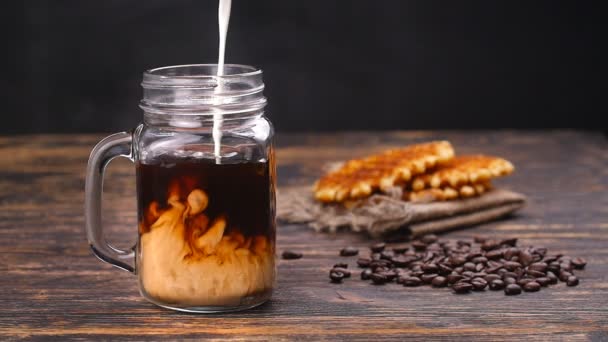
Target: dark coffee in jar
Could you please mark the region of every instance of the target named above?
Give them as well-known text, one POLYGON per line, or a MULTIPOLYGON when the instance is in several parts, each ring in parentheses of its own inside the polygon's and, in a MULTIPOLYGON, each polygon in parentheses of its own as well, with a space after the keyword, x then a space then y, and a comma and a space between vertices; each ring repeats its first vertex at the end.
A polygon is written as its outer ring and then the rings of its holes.
POLYGON ((148 230, 152 222, 146 219, 146 209, 154 202, 158 203, 160 209, 166 208, 168 199, 171 191, 177 192, 183 201, 193 189, 201 189, 208 195, 209 201, 205 213, 211 218, 226 215, 232 221, 229 230, 237 229, 246 236, 264 235, 271 236, 275 233, 273 209, 267 205, 271 201, 272 185, 268 162, 242 162, 227 164, 215 164, 215 160, 177 160, 165 160, 161 163, 155 164, 148 164, 138 163, 137 168, 137 175, 139 203, 139 220, 141 229, 148 230))
POLYGON ((239 305, 249 297, 269 296, 274 280, 274 244, 275 238, 273 173, 269 161, 232 161, 222 164, 216 164, 215 160, 205 159, 163 157, 150 164, 140 162, 137 166, 137 184, 139 200, 139 221, 141 270, 142 291, 159 302, 203 306, 234 304, 239 305))

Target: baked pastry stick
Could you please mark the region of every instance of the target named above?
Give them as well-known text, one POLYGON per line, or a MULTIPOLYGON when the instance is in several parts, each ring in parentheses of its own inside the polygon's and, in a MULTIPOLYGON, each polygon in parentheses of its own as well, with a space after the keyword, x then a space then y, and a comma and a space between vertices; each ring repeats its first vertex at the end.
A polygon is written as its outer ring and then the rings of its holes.
POLYGON ((507 160, 498 157, 482 155, 465 155, 455 157, 439 166, 434 170, 423 175, 414 176, 408 188, 414 191, 419 191, 431 188, 443 188, 448 187, 455 188, 459 188, 465 185, 473 185, 491 181, 491 179, 510 174, 514 171, 514 165, 507 160))
POLYGON ((314 184, 314 195, 317 200, 323 202, 343 202, 347 200, 358 199, 366 197, 377 191, 387 191, 393 187, 406 183, 414 176, 422 174, 432 168, 445 163, 454 157, 454 149, 448 141, 435 141, 427 143, 412 145, 402 148, 389 150, 361 159, 354 159, 347 162, 340 168, 325 175, 314 184))
POLYGON ((461 198, 466 198, 478 196, 490 190, 492 187, 490 181, 473 184, 466 184, 455 187, 446 186, 437 188, 428 188, 420 190, 416 190, 404 191, 402 199, 407 201, 418 202, 430 202, 451 200, 461 198))

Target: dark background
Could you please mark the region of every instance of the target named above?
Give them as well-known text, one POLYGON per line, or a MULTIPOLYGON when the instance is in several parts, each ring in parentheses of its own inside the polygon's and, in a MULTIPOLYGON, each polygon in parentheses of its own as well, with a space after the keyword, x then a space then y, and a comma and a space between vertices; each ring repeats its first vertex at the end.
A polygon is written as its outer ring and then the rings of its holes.
MULTIPOLYGON (((421 1, 234 0, 227 45, 227 62, 255 65, 264 69, 270 117, 280 131, 368 129, 470 128, 580 128, 605 129, 607 108, 606 93, 606 12, 600 1, 421 1)), ((15 1, 2 17, 10 28, 4 42, 4 58, 9 57, 7 72, 0 82, 4 111, 0 133, 79 132, 105 132, 129 129, 141 120, 142 114, 139 108, 141 73, 146 69, 168 65, 196 63, 215 63, 217 59, 217 0, 150 0, 48 1, 15 1)))

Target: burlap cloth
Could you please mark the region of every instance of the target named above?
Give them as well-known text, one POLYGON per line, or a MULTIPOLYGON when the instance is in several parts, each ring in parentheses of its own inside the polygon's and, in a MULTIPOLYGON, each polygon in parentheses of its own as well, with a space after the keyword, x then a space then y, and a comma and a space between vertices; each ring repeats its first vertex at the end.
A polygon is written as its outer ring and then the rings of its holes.
POLYGON ((419 203, 406 202, 389 195, 377 194, 358 202, 354 206, 347 208, 338 204, 322 204, 314 200, 310 186, 286 187, 279 189, 277 201, 277 216, 280 221, 290 223, 304 223, 318 231, 326 231, 333 232, 342 227, 358 232, 366 232, 374 238, 395 239, 407 239, 430 233, 438 233, 461 227, 470 226, 496 219, 516 211, 524 205, 526 200, 525 195, 502 189, 494 189, 478 197, 441 202, 419 203))

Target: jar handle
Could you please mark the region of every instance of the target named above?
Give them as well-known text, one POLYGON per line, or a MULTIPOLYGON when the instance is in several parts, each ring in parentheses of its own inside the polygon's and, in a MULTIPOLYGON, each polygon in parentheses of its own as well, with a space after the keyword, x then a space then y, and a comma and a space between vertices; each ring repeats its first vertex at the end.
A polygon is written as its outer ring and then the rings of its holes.
POLYGON ((93 149, 89 157, 86 174, 85 189, 85 223, 88 241, 93 253, 101 260, 124 270, 135 273, 134 261, 135 253, 133 248, 129 251, 125 251, 112 246, 107 242, 103 233, 101 221, 101 213, 103 185, 103 178, 106 166, 116 157, 125 157, 133 161, 132 155, 132 134, 125 132, 121 132, 109 136, 100 141, 93 149))

